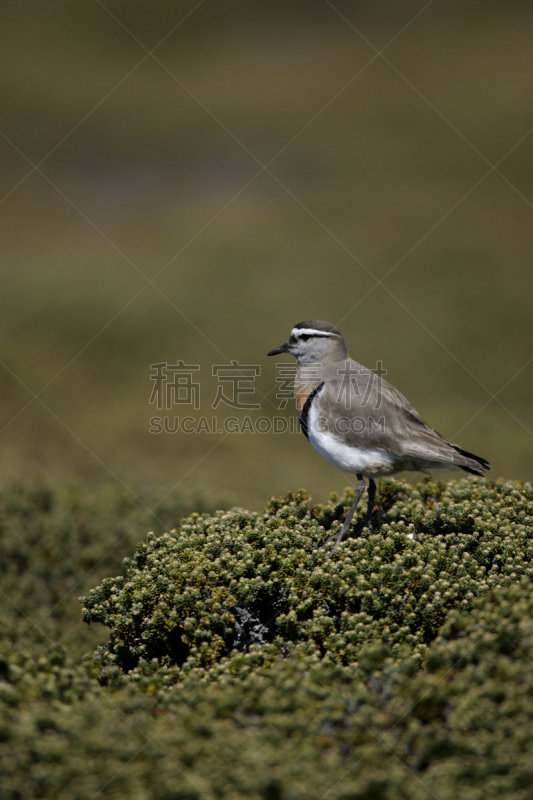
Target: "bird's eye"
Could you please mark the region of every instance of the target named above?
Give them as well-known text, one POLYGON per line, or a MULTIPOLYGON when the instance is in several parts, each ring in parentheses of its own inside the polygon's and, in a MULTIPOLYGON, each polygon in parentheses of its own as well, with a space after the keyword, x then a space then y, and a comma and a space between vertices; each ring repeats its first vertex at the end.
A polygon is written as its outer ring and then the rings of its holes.
POLYGON ((308 334, 304 334, 300 335, 300 340, 305 341, 307 341, 310 337, 310 335, 308 334))

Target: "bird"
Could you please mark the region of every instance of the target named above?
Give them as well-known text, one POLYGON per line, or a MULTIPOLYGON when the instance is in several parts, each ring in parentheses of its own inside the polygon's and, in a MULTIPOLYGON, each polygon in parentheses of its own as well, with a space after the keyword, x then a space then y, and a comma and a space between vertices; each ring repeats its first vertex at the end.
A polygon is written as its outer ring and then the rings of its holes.
POLYGON ((358 482, 354 499, 340 531, 329 538, 322 547, 335 539, 330 557, 348 533, 353 516, 366 487, 364 477, 368 478, 368 500, 365 527, 370 529, 377 487, 375 479, 405 470, 426 472, 433 469, 462 470, 470 474, 483 476, 485 471, 492 469, 488 461, 465 450, 430 427, 401 393, 381 376, 350 358, 344 338, 336 327, 325 321, 311 319, 295 324, 287 342, 269 352, 268 356, 290 354, 296 358, 297 368, 294 386, 294 394, 301 430, 315 450, 341 472, 356 474, 358 482))

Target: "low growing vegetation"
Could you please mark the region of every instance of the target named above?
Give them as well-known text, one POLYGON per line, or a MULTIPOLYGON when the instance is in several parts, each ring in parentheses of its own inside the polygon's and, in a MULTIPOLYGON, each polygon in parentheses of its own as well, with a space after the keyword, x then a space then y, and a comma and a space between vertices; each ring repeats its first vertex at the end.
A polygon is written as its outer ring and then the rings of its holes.
POLYGON ((102 623, 111 629, 110 644, 99 651, 103 661, 127 671, 136 666, 140 658, 182 667, 184 674, 195 668, 209 668, 235 650, 246 652, 252 647, 273 643, 281 654, 289 655, 297 645, 344 665, 356 663, 362 646, 378 641, 393 654, 408 651, 420 661, 451 609, 470 610, 473 600, 495 586, 506 586, 522 577, 533 578, 532 505, 527 492, 512 483, 489 484, 481 480, 466 480, 443 487, 429 482, 414 490, 402 482, 389 480, 381 482, 383 511, 370 531, 363 529, 361 508, 355 537, 348 539, 330 559, 331 544, 322 549, 327 530, 338 528, 352 493, 326 507, 313 506, 303 490, 272 501, 264 514, 251 514, 239 509, 208 515, 192 514, 178 529, 159 537, 150 534, 126 563, 126 576, 107 579, 83 600, 85 621, 102 623))
POLYGON ((351 493, 324 506, 313 505, 303 491, 272 501, 263 515, 237 509, 212 515, 194 513, 169 533, 150 534, 125 561, 123 576, 105 579, 82 598, 85 621, 109 627, 110 641, 82 660, 30 633, 21 644, 11 641, 0 664, 0 766, 2 799, 184 798, 349 799, 528 800, 533 784, 533 535, 533 488, 528 484, 471 478, 445 485, 425 481, 415 489, 402 481, 381 481, 382 508, 371 531, 362 530, 362 510, 354 534, 332 556, 321 545, 340 523, 351 493))

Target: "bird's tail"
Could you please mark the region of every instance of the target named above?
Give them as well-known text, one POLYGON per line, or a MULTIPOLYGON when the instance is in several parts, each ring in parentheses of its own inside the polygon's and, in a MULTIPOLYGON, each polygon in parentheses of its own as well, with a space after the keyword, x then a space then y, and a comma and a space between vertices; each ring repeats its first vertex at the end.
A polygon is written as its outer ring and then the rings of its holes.
POLYGON ((483 476, 485 471, 490 471, 492 468, 489 462, 482 458, 463 449, 457 445, 453 444, 455 451, 465 458, 465 463, 457 463, 463 470, 470 474, 483 476))

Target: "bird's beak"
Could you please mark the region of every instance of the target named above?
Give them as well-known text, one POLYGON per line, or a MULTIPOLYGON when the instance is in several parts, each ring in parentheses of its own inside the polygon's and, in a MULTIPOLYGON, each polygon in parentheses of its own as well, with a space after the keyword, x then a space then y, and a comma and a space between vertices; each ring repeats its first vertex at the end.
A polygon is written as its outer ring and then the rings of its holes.
POLYGON ((287 342, 282 345, 275 349, 274 349, 267 353, 267 356, 272 356, 288 352, 290 347, 289 342, 287 342))

